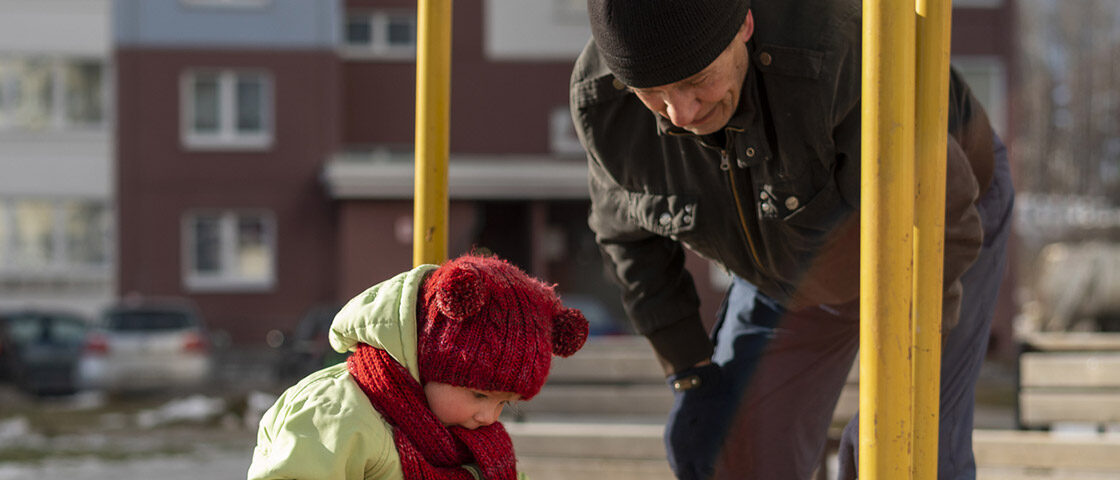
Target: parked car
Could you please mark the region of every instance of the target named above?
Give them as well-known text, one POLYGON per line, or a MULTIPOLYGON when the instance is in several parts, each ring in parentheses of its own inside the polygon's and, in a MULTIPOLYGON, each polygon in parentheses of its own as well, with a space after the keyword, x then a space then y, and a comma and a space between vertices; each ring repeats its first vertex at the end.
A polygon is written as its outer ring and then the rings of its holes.
POLYGON ((278 346, 276 369, 277 379, 282 383, 290 383, 326 366, 332 365, 345 360, 346 355, 335 352, 329 344, 328 337, 329 328, 335 316, 341 308, 342 304, 320 304, 308 309, 303 315, 293 331, 283 334, 282 341, 278 346))
POLYGON ((79 364, 79 380, 83 387, 114 392, 156 389, 190 389, 204 386, 211 379, 212 353, 208 332, 199 311, 189 302, 181 299, 142 300, 131 299, 107 309, 87 337, 84 353, 79 364))
POLYGON ((69 394, 77 390, 75 371, 88 327, 87 321, 78 314, 60 311, 27 309, 0 313, 0 377, 10 380, 21 389, 37 395, 69 394))

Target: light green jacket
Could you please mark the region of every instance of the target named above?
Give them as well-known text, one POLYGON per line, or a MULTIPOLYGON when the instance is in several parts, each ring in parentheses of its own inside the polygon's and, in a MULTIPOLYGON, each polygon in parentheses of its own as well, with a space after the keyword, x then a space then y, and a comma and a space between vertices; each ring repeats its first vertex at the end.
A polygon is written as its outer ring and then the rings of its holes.
MULTIPOLYGON (((403 480, 403 474, 390 426, 379 414, 349 374, 345 362, 311 374, 283 393, 261 419, 256 446, 247 479, 358 479, 403 480)), ((329 336, 332 347, 340 352, 352 351, 358 341, 385 350, 418 380, 416 304, 418 292, 426 274, 437 267, 425 265, 400 274, 365 291, 348 302, 334 319, 329 336)), ((477 470, 467 469, 478 478, 477 470)))

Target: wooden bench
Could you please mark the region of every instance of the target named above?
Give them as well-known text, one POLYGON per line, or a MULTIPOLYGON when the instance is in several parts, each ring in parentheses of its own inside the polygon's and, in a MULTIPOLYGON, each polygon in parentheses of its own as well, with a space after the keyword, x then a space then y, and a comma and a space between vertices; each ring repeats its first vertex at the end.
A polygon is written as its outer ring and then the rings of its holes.
MULTIPOLYGON (((672 480, 662 444, 663 425, 672 403, 661 369, 644 337, 594 337, 577 355, 566 359, 556 359, 548 382, 537 397, 516 407, 517 412, 504 421, 518 452, 519 467, 535 480, 582 478, 609 478, 619 480, 672 480)), ((1054 480, 1120 479, 1120 433, 1076 433, 1015 430, 978 430, 973 433, 979 480, 1041 479, 1054 480)), ((828 455, 834 454, 841 430, 858 409, 858 362, 852 369, 833 416, 828 455)), ((1027 405, 1044 405, 1037 402, 1055 391, 1032 391, 1034 386, 1025 387, 1027 405)), ((1030 386, 1039 371, 1030 356, 1026 358, 1024 377, 1030 386)), ((1098 363, 1098 376, 1120 375, 1120 367, 1098 363)), ((820 480, 835 478, 825 458, 815 477, 820 480)), ((1109 351, 1103 337, 1093 337, 1094 350, 1109 351)), ((1047 355, 1063 351, 1050 343, 1040 341, 1039 345, 1050 345, 1047 355)))
MULTIPOLYGON (((527 470, 541 473, 544 477, 530 472, 534 480, 554 478, 670 478, 661 439, 664 424, 673 402, 673 396, 666 385, 665 376, 647 340, 637 336, 593 337, 574 357, 554 359, 548 382, 536 397, 515 407, 506 425, 514 439, 519 458, 527 470), (587 462, 586 466, 569 465, 574 458, 587 462)), ((835 450, 841 430, 858 409, 858 369, 854 364, 836 408, 829 434, 831 449, 835 450)), ((818 478, 825 478, 827 468, 822 464, 818 478)))
POLYGON ((1027 429, 1050 429, 1075 424, 1088 425, 1103 431, 1111 425, 1120 425, 1120 333, 1107 333, 1074 332, 1070 333, 1041 333, 1024 337, 1020 355, 1017 385, 1017 419, 1021 427, 1027 429))
MULTIPOLYGON (((517 413, 523 420, 546 414, 591 414, 637 416, 664 420, 673 404, 673 396, 665 382, 665 376, 648 343, 643 337, 623 336, 594 338, 579 352, 572 357, 554 359, 548 382, 533 400, 516 406, 517 413)), ((833 428, 842 428, 858 409, 858 366, 854 364, 834 414, 833 428)))

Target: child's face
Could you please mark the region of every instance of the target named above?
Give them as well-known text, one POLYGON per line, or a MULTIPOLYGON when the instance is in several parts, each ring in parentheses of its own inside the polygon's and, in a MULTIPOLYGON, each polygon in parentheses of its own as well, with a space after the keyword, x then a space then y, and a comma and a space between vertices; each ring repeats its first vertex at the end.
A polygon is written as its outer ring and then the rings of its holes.
POLYGON ((428 382, 424 387, 425 394, 431 409, 442 423, 447 426, 460 426, 470 430, 489 425, 496 422, 504 406, 520 399, 520 395, 515 393, 486 391, 456 386, 438 382, 428 382))

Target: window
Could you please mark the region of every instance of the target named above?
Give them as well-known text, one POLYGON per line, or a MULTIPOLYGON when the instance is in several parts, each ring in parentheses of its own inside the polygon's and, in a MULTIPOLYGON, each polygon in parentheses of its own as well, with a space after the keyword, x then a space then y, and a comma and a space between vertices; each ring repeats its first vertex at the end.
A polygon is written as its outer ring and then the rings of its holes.
POLYGON ((416 14, 412 12, 394 11, 376 11, 372 12, 350 14, 347 19, 345 33, 346 52, 353 56, 399 59, 411 59, 415 57, 417 36, 416 14))
POLYGON ((1002 6, 1005 0, 954 0, 952 7, 957 8, 963 7, 966 8, 998 8, 1002 6))
POLYGON ((12 225, 11 247, 14 254, 12 258, 14 265, 19 268, 34 269, 41 269, 47 267, 52 261, 56 254, 54 205, 48 201, 38 200, 26 200, 13 203, 11 207, 14 215, 14 221, 12 225))
POLYGON ((45 129, 98 128, 104 123, 106 101, 103 63, 97 60, 69 59, 55 59, 44 57, 0 58, 0 128, 39 130, 45 129))
POLYGON ((272 145, 272 89, 270 76, 261 72, 222 70, 189 72, 182 81, 182 107, 183 115, 182 142, 188 149, 266 149, 272 145))
POLYGON ((192 7, 206 7, 229 8, 258 8, 267 6, 272 0, 180 0, 184 5, 192 7))
POLYGON ((111 235, 110 212, 104 203, 97 201, 73 200, 51 200, 31 198, 0 199, 0 275, 5 276, 16 276, 30 273, 59 275, 106 272, 110 264, 111 235))
POLYGON ((275 282, 275 223, 271 214, 257 211, 203 211, 190 213, 184 217, 184 282, 188 288, 198 291, 233 290, 263 290, 271 288, 275 282))
POLYGON ((1006 108, 1007 103, 1005 66, 1001 58, 994 56, 972 56, 965 55, 952 57, 952 64, 968 84, 974 95, 984 107, 997 134, 1006 136, 1007 114, 1006 108))
POLYGON ((569 109, 566 107, 558 107, 553 109, 549 117, 550 139, 550 147, 552 152, 560 154, 573 154, 582 155, 584 150, 579 140, 575 130, 569 109))

